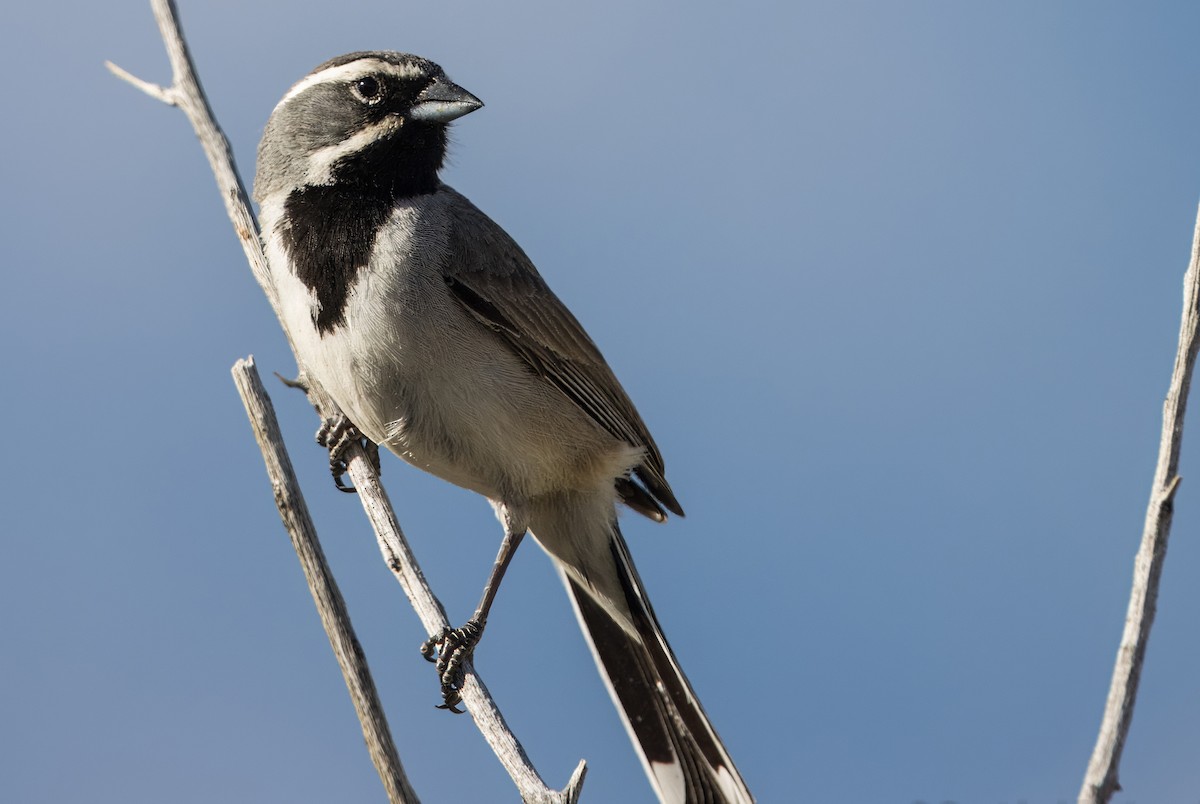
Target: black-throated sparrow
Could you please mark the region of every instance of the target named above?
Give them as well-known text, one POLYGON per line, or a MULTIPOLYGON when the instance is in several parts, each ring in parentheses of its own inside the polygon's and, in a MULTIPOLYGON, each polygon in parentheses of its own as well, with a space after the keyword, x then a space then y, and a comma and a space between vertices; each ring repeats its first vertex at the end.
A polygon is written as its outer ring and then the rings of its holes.
MULTIPOLYGON (((642 419, 594 344, 514 241, 472 203, 439 180, 451 121, 483 105, 426 59, 394 52, 358 52, 327 61, 292 87, 274 109, 259 147, 255 186, 265 247, 284 319, 307 377, 319 383, 363 435, 426 471, 488 497, 506 529, 500 572, 527 528, 555 561, 606 681, 661 800, 672 802, 747 802, 753 799, 698 701, 661 632, 615 519, 618 500, 658 522, 682 510, 665 479, 662 458, 642 419)), ((485 620, 498 576, 490 580, 476 618, 466 627, 433 639, 443 658, 471 651, 485 620)), ((447 705, 457 701, 456 679, 443 677, 447 705)))

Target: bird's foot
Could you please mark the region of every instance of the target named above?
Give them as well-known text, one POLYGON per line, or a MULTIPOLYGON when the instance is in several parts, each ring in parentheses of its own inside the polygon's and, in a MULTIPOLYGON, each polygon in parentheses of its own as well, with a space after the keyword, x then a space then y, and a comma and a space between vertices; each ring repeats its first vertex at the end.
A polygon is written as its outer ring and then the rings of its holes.
POLYGON ((421 645, 421 654, 429 661, 435 663, 441 687, 443 703, 436 708, 446 709, 457 714, 464 712, 456 707, 461 701, 461 692, 465 678, 463 663, 470 659, 482 635, 484 624, 473 618, 460 628, 454 629, 447 628, 439 635, 431 638, 421 645))
POLYGON ((356 489, 343 483, 343 478, 348 468, 345 455, 351 444, 357 442, 362 444, 377 473, 381 472, 378 446, 364 437, 346 416, 340 414, 337 418, 323 421, 316 435, 316 442, 330 452, 330 468, 336 487, 343 492, 355 493, 356 489))

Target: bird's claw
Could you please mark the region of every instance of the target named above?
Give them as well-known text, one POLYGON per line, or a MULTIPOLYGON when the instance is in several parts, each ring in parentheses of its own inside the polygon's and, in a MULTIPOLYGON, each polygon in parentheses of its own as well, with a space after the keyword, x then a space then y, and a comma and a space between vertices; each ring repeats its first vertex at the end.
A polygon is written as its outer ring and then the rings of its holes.
POLYGON ((465 679, 464 663, 470 659, 483 631, 483 623, 473 619, 460 628, 453 629, 447 628, 440 634, 425 641, 421 647, 421 654, 428 661, 435 663, 444 702, 436 708, 446 709, 457 714, 464 712, 456 707, 462 701, 461 692, 465 679))
POLYGON ((363 436, 360 432, 346 416, 340 415, 334 419, 323 421, 316 434, 316 442, 329 451, 331 472, 336 488, 347 493, 355 493, 357 489, 344 483, 343 479, 348 469, 348 464, 344 456, 351 445, 356 442, 363 444, 378 475, 380 467, 378 447, 363 436))

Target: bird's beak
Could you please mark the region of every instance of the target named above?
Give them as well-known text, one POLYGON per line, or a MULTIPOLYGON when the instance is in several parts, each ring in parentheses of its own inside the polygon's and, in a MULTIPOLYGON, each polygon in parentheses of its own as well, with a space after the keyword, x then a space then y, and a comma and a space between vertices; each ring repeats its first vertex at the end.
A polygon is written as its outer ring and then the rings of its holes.
POLYGON ((484 105, 477 97, 447 79, 437 77, 418 97, 407 115, 409 119, 425 122, 447 123, 478 109, 484 105))

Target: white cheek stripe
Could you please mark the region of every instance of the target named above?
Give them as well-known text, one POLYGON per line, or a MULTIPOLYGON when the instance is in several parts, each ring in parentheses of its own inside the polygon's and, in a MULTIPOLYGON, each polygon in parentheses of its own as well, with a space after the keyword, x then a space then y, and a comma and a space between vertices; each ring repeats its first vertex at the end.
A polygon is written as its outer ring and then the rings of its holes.
POLYGON ((374 142, 400 129, 403 124, 402 119, 393 115, 389 115, 383 119, 367 126, 347 139, 334 145, 324 147, 312 152, 307 159, 308 167, 304 181, 307 185, 326 185, 332 183, 332 169, 334 164, 343 157, 360 151, 374 142))
POLYGON ((372 73, 387 73, 403 79, 418 77, 425 73, 422 69, 414 65, 401 65, 375 58, 363 58, 345 64, 332 67, 310 74, 295 84, 279 102, 275 108, 277 110, 288 102, 312 87, 324 83, 348 82, 372 73))

